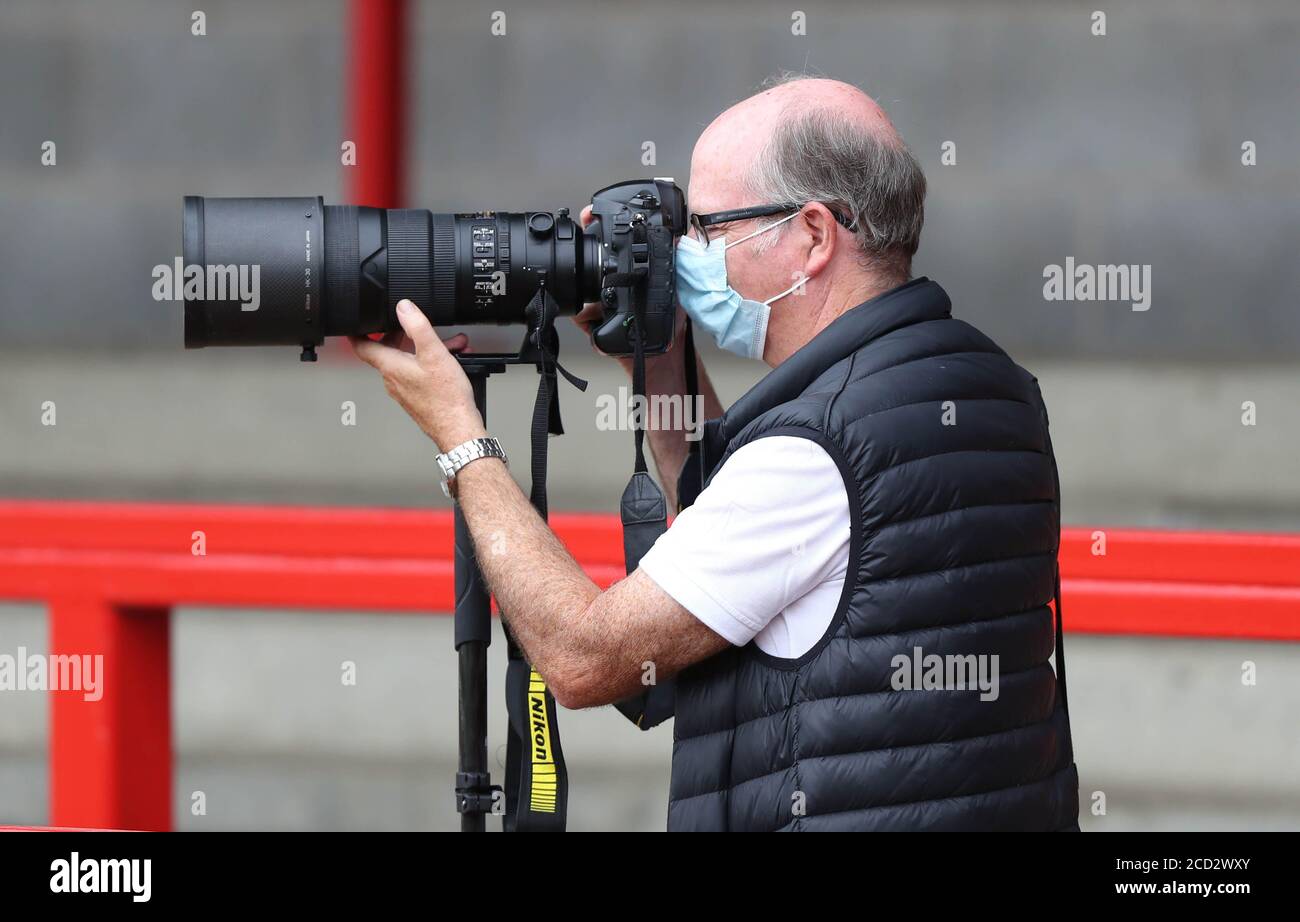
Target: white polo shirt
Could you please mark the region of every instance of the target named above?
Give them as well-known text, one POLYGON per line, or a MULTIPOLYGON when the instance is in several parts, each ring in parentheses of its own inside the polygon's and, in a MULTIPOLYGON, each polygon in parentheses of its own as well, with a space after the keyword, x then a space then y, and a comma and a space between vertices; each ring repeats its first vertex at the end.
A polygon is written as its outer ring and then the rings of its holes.
POLYGON ((850 518, 846 484, 835 462, 817 442, 797 436, 767 436, 736 449, 691 507, 685 509, 642 559, 639 567, 661 588, 708 627, 734 645, 741 646, 753 640, 762 651, 781 658, 797 658, 812 648, 823 636, 835 614, 842 593, 848 562, 850 518))

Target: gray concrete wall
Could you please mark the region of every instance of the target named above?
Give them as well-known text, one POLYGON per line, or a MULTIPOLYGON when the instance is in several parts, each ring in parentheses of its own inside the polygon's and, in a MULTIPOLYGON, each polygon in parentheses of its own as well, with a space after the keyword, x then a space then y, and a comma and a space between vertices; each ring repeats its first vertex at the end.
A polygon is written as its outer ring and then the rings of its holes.
MULTIPOLYGON (((966 314, 1013 347, 1072 357, 1289 359, 1300 344, 1297 178, 1300 8, 1288 1, 1155 0, 1107 4, 1107 36, 1090 35, 1091 3, 1041 4, 1011 0, 805 4, 807 36, 790 35, 791 4, 706 1, 645 4, 536 0, 507 9, 507 35, 489 33, 492 3, 420 3, 413 18, 412 201, 437 210, 576 206, 607 181, 653 172, 686 177, 693 139, 714 115, 778 68, 812 69, 859 83, 881 100, 916 151, 931 180, 928 223, 918 267, 958 291, 966 314), (1088 263, 1151 264, 1155 303, 1143 314, 1112 304, 1044 304, 1042 268, 1069 256, 1088 263), (1242 142, 1257 144, 1258 165, 1240 165, 1242 142), (640 164, 643 141, 658 146, 654 170, 640 164), (956 142, 957 164, 940 165, 940 145, 956 142)), ((0 84, 17 89, 0 100, 0 279, 4 279, 0 339, 11 348, 29 344, 172 348, 179 340, 179 314, 149 298, 150 269, 178 253, 179 203, 182 195, 340 195, 339 145, 348 135, 340 86, 345 47, 340 3, 315 0, 208 2, 208 36, 189 35, 189 9, 159 0, 11 0, 0 8, 0 84), (40 166, 40 144, 58 142, 58 166, 40 166)))
MULTIPOLYGON (((6 384, 0 391, 0 495, 416 506, 447 504, 432 479, 429 442, 387 396, 372 370, 336 352, 315 365, 300 364, 293 349, 70 357, 58 352, 12 353, 5 358, 6 384), (43 426, 41 408, 47 400, 56 404, 57 426, 43 426), (355 426, 343 425, 343 402, 355 404, 355 426)), ((1300 530, 1300 380, 1291 366, 1063 361, 1020 357, 1039 378, 1048 404, 1061 470, 1065 520, 1074 523, 1300 530), (1241 404, 1249 399, 1257 406, 1257 425, 1243 426, 1241 404)), ((597 429, 599 401, 629 384, 622 370, 578 342, 562 360, 591 384, 585 393, 562 385, 566 436, 551 440, 553 508, 614 512, 631 464, 630 434, 597 429)), ((517 368, 489 383, 489 421, 513 457, 525 458, 537 377, 531 369, 517 368)), ((724 404, 737 398, 761 376, 764 366, 721 354, 710 345, 703 350, 724 404)))

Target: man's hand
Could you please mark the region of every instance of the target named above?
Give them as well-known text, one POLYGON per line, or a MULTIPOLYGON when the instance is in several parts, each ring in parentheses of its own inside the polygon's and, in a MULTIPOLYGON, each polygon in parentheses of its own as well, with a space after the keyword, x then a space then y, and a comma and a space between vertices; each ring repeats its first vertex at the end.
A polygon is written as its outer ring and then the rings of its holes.
POLYGON ((397 316, 404 332, 414 346, 414 355, 400 348, 402 334, 390 334, 378 342, 362 337, 349 337, 356 355, 382 373, 387 391, 437 445, 440 451, 445 452, 467 440, 486 436, 482 418, 475 405, 472 386, 453 354, 468 349, 468 338, 460 333, 443 343, 426 316, 410 301, 404 299, 397 304, 397 316))
MULTIPOLYGON (((581 310, 572 318, 576 325, 590 338, 595 324, 603 319, 603 305, 599 302, 588 302, 583 305, 581 310)), ((584 229, 590 225, 593 219, 592 205, 587 205, 580 211, 579 222, 584 229)), ((621 363, 630 370, 630 359, 620 359, 621 363)), ((595 347, 593 342, 593 349, 601 354, 599 349, 595 347)))
MULTIPOLYGON (((647 356, 647 371, 652 374, 657 367, 667 364, 675 364, 678 368, 682 364, 685 318, 684 311, 678 305, 674 325, 674 332, 671 346, 667 352, 659 355, 647 356)), ((587 302, 572 319, 587 335, 589 339, 595 326, 603 320, 604 306, 599 302, 587 302)), ((579 224, 585 228, 590 225, 593 219, 592 207, 588 205, 581 210, 579 217, 579 224)), ((618 360, 630 376, 632 370, 632 358, 620 356, 618 360)))

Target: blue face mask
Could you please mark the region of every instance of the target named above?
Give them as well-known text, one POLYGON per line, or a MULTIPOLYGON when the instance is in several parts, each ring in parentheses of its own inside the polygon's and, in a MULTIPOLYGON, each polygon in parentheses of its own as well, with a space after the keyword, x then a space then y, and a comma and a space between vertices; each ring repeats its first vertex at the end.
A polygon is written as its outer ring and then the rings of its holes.
POLYGON ((799 211, 787 217, 757 230, 728 245, 723 238, 716 239, 707 247, 693 237, 681 236, 676 253, 677 299, 695 324, 712 335, 719 347, 748 358, 762 359, 771 304, 801 286, 803 279, 763 303, 745 299, 727 282, 725 251, 798 216, 799 211))

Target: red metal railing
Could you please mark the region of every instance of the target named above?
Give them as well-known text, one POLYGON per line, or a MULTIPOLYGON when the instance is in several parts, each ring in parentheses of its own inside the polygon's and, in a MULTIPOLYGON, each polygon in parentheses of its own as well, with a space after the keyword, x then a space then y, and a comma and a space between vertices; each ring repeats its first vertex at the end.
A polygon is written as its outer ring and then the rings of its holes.
MULTIPOLYGON (((448 511, 424 511, 58 502, 0 501, 0 599, 38 601, 49 605, 49 655, 104 654, 102 699, 88 702, 80 691, 51 692, 50 823, 57 826, 162 829, 171 827, 170 613, 175 606, 245 606, 439 613, 453 608, 452 518, 448 511)), ((1105 555, 1097 555, 1096 528, 1064 531, 1062 550, 1064 621, 1068 632, 1300 641, 1300 536, 1193 533, 1105 528, 1105 555)), ((557 513, 551 524, 594 581, 606 586, 623 575, 621 532, 616 517, 557 513)))

